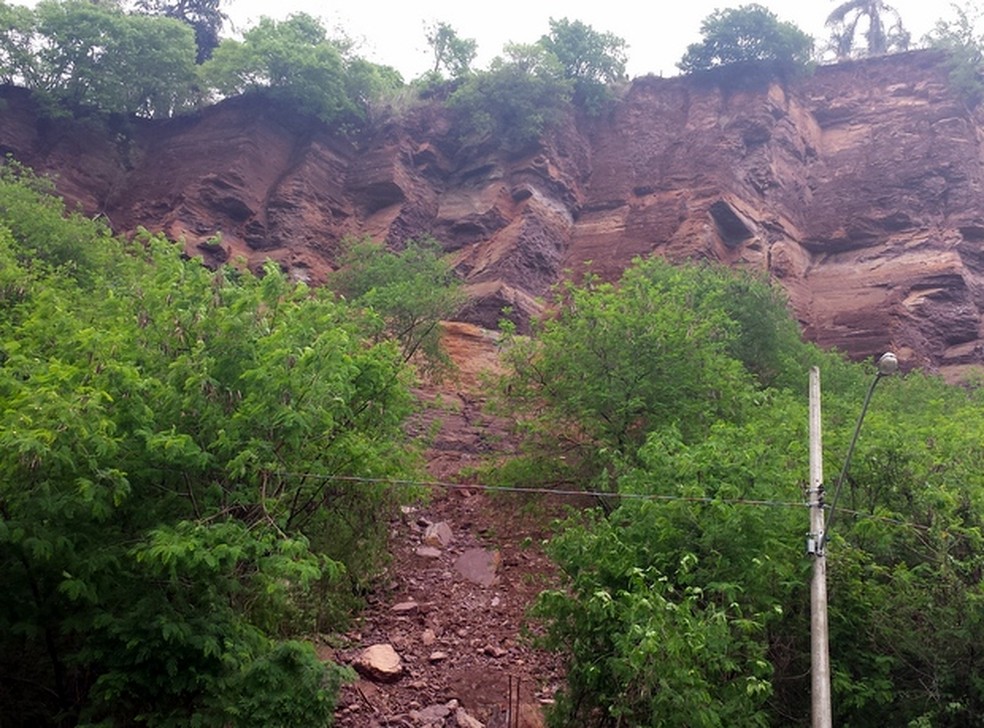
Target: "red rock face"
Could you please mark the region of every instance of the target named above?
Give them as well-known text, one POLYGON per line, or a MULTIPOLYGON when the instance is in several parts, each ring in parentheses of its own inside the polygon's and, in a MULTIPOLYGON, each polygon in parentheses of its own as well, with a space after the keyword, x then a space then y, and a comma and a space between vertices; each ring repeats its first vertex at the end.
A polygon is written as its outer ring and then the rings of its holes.
POLYGON ((637 78, 607 116, 570 122, 521 156, 506 156, 492 143, 464 146, 453 136, 452 119, 438 107, 423 107, 378 125, 372 134, 356 141, 340 139, 287 111, 244 98, 226 102, 189 118, 163 122, 135 122, 109 132, 82 123, 39 121, 27 95, 8 89, 0 116, 0 149, 41 171, 56 173, 58 190, 92 214, 104 214, 123 233, 141 226, 165 232, 214 263, 241 256, 254 268, 271 258, 296 277, 320 283, 329 273, 343 237, 367 234, 398 246, 408 238, 432 235, 447 249, 471 294, 460 320, 494 328, 506 306, 521 328, 537 313, 554 282, 587 269, 612 280, 637 256, 656 254, 678 259, 711 259, 767 272, 784 286, 807 338, 865 359, 892 347, 907 366, 922 366, 957 378, 984 364, 980 319, 984 301, 984 209, 980 118, 952 92, 940 55, 923 51, 821 68, 814 76, 789 86, 730 93, 682 79, 637 78))

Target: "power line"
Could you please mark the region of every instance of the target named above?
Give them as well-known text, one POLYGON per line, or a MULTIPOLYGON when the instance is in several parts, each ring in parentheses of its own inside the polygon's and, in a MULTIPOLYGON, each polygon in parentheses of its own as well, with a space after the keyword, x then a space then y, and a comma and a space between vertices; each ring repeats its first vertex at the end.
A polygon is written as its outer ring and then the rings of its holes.
MULTIPOLYGON (((460 491, 477 491, 573 497, 593 497, 605 499, 670 502, 718 503, 759 507, 806 508, 809 504, 803 500, 797 502, 763 499, 723 498, 708 496, 693 496, 602 491, 519 486, 494 485, 474 483, 462 483, 433 480, 420 480, 389 478, 374 478, 313 473, 281 472, 275 473, 280 476, 383 485, 410 488, 435 487, 460 491)), ((860 519, 879 521, 894 525, 929 531, 930 527, 895 518, 841 508, 842 512, 860 519)))
POLYGON ((276 474, 283 476, 407 487, 437 487, 453 490, 461 490, 548 495, 571 497, 581 497, 585 496, 629 500, 656 501, 678 501, 700 503, 719 503, 757 506, 806 508, 806 502, 795 502, 761 499, 722 498, 707 496, 691 496, 563 489, 544 487, 506 486, 469 483, 458 483, 443 481, 428 481, 386 478, 372 478, 353 476, 329 475, 313 473, 280 472, 276 474))

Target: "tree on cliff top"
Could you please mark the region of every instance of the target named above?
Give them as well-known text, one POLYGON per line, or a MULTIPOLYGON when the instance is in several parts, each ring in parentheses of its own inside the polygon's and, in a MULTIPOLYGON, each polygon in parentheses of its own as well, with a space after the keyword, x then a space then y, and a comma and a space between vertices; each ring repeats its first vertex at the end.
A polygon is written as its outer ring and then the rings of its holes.
POLYGON ((462 133, 478 138, 494 138, 504 146, 514 151, 525 148, 537 141, 544 130, 558 121, 570 106, 573 82, 565 77, 557 57, 539 44, 510 44, 505 47, 505 56, 494 59, 488 71, 470 76, 449 98, 449 106, 458 112, 462 133))
POLYGON ((74 0, 43 0, 32 10, 0 5, 0 77, 23 84, 70 112, 97 109, 104 112, 155 117, 170 116, 189 107, 194 93, 194 40, 188 26, 171 18, 126 14, 115 7, 74 0))
POLYGON ((717 10, 701 22, 702 42, 691 44, 677 66, 685 74, 712 72, 724 80, 735 83, 777 76, 783 78, 809 68, 814 40, 791 22, 780 21, 776 15, 761 5, 751 4, 735 9, 717 10))
POLYGON ((895 51, 907 51, 911 36, 905 29, 898 11, 882 0, 847 0, 836 7, 829 15, 825 24, 832 29, 831 45, 839 60, 858 55, 880 55, 895 51), (865 45, 860 49, 855 42, 859 23, 863 17, 867 19, 867 29, 865 33, 865 45), (885 24, 888 18, 895 20, 889 25, 885 24))
POLYGON ((140 9, 150 13, 180 20, 188 24, 194 30, 197 50, 196 61, 199 65, 206 61, 220 42, 220 32, 228 17, 220 8, 222 0, 137 0, 136 5, 140 9))
POLYGON ((208 61, 201 66, 201 75, 207 84, 222 95, 255 93, 288 103, 294 108, 316 116, 326 123, 342 128, 361 123, 366 116, 368 103, 383 89, 401 84, 402 80, 395 71, 352 56, 346 44, 331 40, 321 22, 309 15, 299 12, 280 22, 264 16, 256 26, 245 33, 241 41, 224 39, 208 61))
POLYGON ((962 94, 971 106, 976 106, 984 97, 984 36, 979 29, 983 13, 968 1, 963 8, 954 4, 950 6, 955 16, 952 20, 939 19, 931 32, 924 37, 924 43, 930 47, 945 50, 948 54, 948 64, 950 71, 950 82, 957 91, 962 94))
POLYGON ((434 54, 434 66, 432 70, 433 74, 439 74, 442 68, 447 71, 452 79, 456 79, 466 75, 470 71, 470 67, 477 53, 477 42, 473 39, 460 37, 451 25, 443 22, 439 22, 426 29, 426 38, 434 54))
POLYGON ((550 18, 550 32, 539 40, 540 45, 555 56, 561 65, 565 77, 573 81, 575 101, 592 106, 596 105, 604 96, 606 85, 625 79, 626 41, 611 33, 597 31, 581 21, 571 21, 566 18, 558 20, 550 18))

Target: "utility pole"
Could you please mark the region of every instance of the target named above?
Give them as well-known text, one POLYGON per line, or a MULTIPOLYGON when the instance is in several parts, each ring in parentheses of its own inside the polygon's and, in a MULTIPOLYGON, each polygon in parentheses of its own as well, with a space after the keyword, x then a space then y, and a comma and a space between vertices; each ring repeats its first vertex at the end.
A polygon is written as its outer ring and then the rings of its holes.
POLYGON ((811 680, 812 728, 832 728, 830 665, 828 641, 827 586, 825 548, 826 537, 824 522, 823 473, 819 367, 813 366, 809 373, 809 463, 810 471, 809 488, 810 532, 807 549, 814 558, 811 585, 811 680))
POLYGON ((832 728, 831 677, 829 651, 829 629, 827 603, 826 545, 829 540, 830 529, 839 495, 851 461, 864 418, 876 386, 882 377, 895 373, 900 368, 896 355, 888 351, 877 361, 877 373, 867 392, 843 466, 835 483, 834 496, 829 515, 825 518, 822 453, 820 386, 819 368, 811 367, 809 374, 809 459, 810 475, 808 497, 810 513, 810 532, 807 543, 807 550, 814 558, 811 585, 811 680, 812 728, 832 728))

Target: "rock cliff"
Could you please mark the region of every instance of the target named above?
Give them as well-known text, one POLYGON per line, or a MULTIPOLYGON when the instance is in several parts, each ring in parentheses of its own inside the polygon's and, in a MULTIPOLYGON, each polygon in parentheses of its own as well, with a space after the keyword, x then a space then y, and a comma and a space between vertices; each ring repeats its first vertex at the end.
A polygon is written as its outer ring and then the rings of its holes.
POLYGON ((105 215, 117 231, 162 230, 214 263, 242 256, 254 267, 270 257, 297 277, 319 283, 329 273, 344 236, 368 234, 396 245, 409 238, 432 234, 448 250, 471 295, 460 320, 493 328, 506 305, 522 328, 554 282, 586 268, 612 279, 636 256, 658 254, 676 259, 706 258, 766 271, 783 285, 807 338, 864 359, 892 347, 907 366, 922 366, 960 379, 984 365, 981 312, 984 307, 984 152, 981 145, 984 116, 968 108, 949 86, 941 56, 929 51, 916 52, 825 67, 794 84, 730 93, 685 79, 636 78, 605 117, 571 119, 526 154, 506 155, 493 143, 462 145, 447 112, 435 104, 375 121, 373 133, 357 140, 344 140, 289 112, 246 98, 230 100, 192 116, 168 121, 128 121, 113 128, 76 121, 40 119, 30 97, 19 89, 4 89, 0 114, 0 150, 43 172, 56 174, 59 191, 89 214, 105 215))

